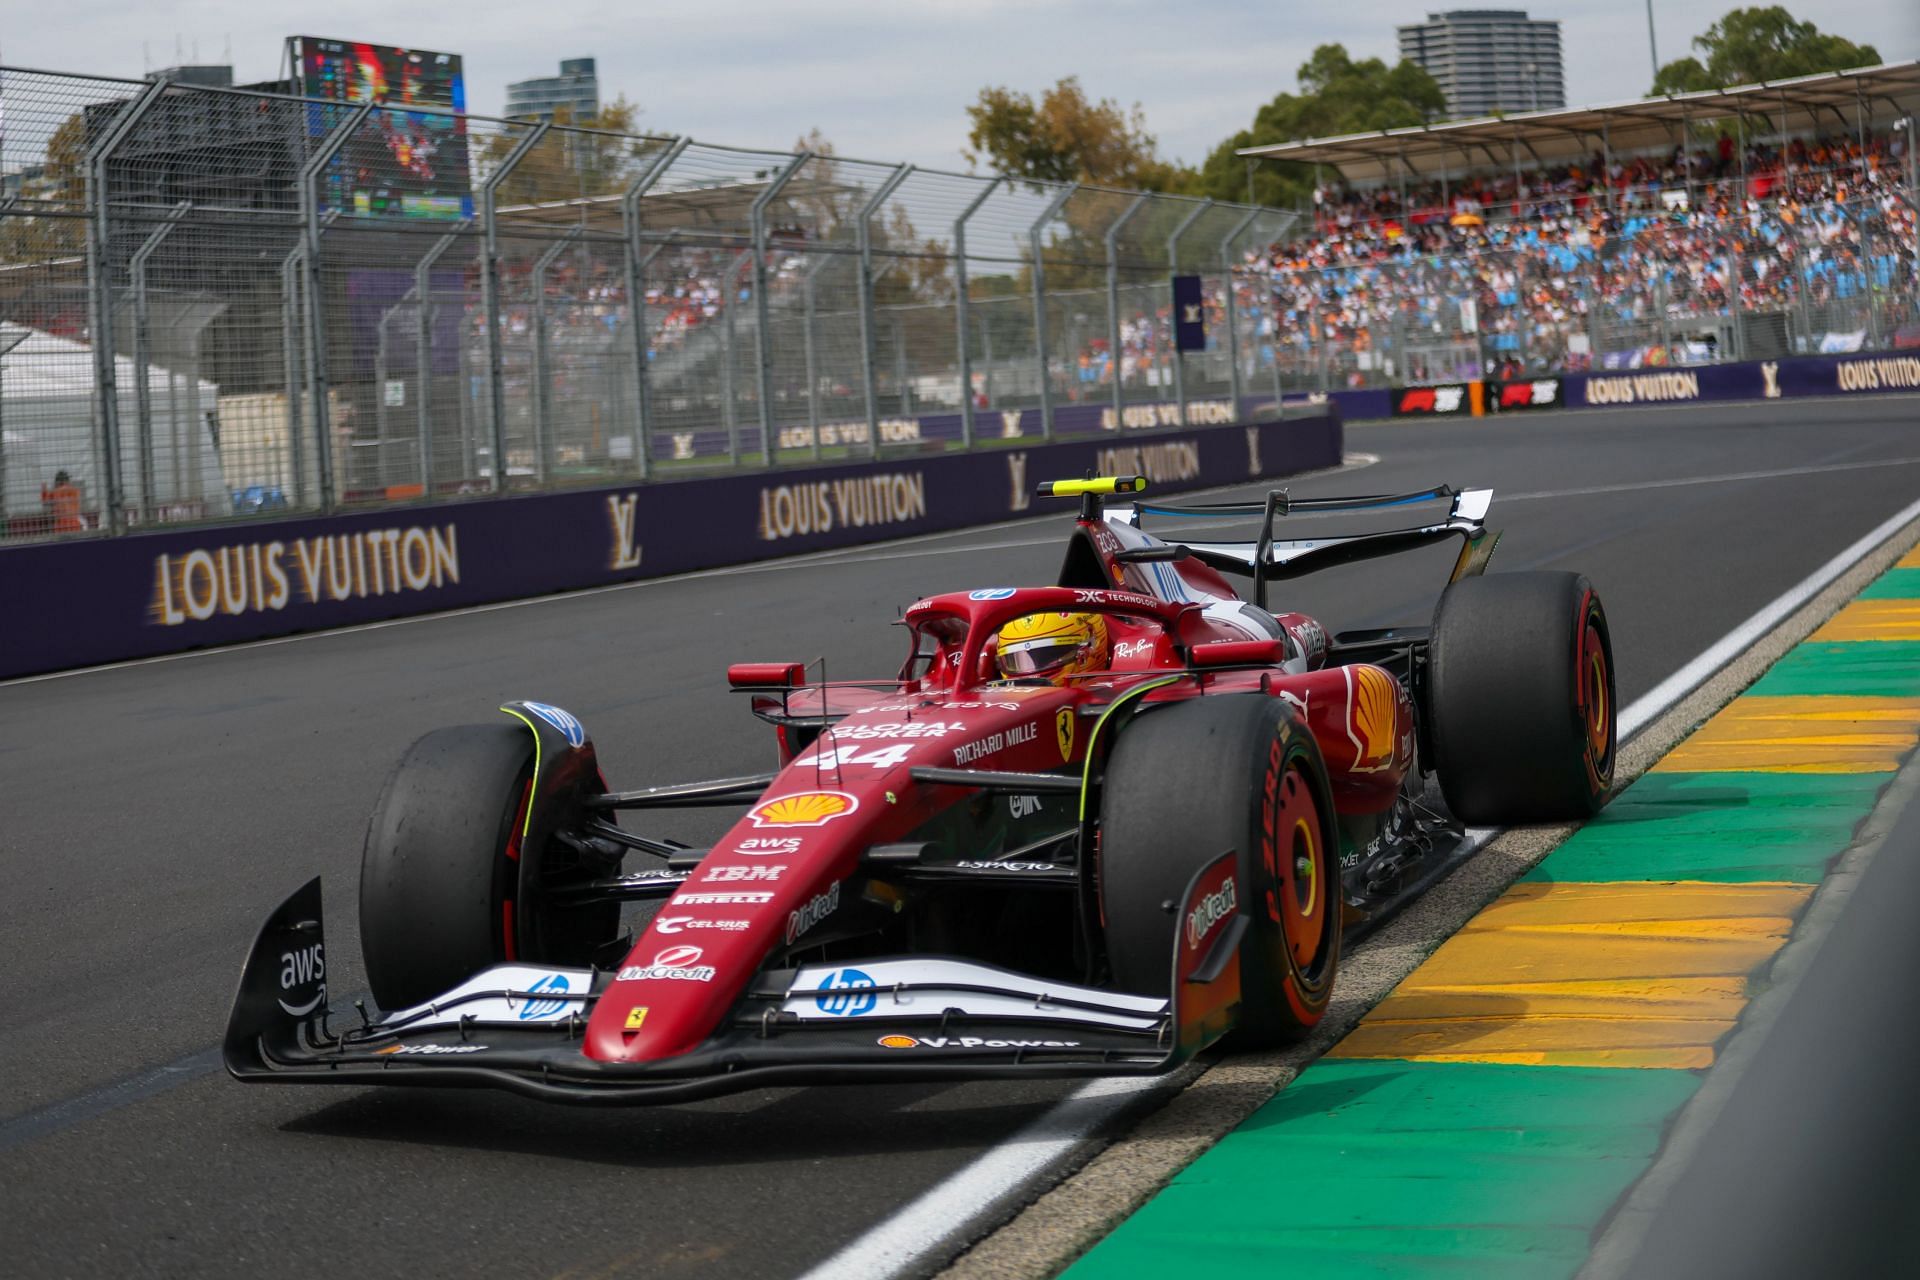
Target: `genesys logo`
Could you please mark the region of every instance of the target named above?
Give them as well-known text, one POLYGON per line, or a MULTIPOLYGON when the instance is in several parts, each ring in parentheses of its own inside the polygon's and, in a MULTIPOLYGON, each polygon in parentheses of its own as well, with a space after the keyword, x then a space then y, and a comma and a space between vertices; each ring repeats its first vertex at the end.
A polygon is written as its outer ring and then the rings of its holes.
POLYGON ((1080 1042, 1063 1040, 1019 1039, 996 1039, 976 1037, 917 1037, 900 1034, 891 1034, 878 1038, 876 1043, 883 1048, 899 1050, 914 1049, 981 1049, 998 1050, 1021 1049, 1074 1049, 1080 1047, 1080 1042))
POLYGON ((767 828, 821 827, 834 820, 857 811, 859 803, 856 797, 842 791, 814 791, 795 793, 758 803, 748 813, 756 827, 767 828))
POLYGON ((781 864, 742 865, 725 865, 708 868, 699 883, 711 883, 770 882, 778 880, 787 868, 781 864))
POLYGON ((683 945, 667 948, 656 954, 649 966, 625 966, 615 975, 618 981, 656 980, 710 982, 717 975, 714 966, 698 965, 704 951, 699 946, 683 945))
POLYGON ((666 936, 688 931, 709 930, 732 932, 746 931, 751 927, 750 922, 743 920, 721 919, 711 919, 699 917, 659 915, 655 917, 652 923, 653 930, 666 936))
POLYGON ((1500 383, 1495 400, 1497 411, 1513 411, 1557 407, 1562 403, 1561 381, 1555 378, 1500 383))
POLYGON ((1444 384, 1435 386, 1404 388, 1396 393, 1393 403, 1393 411, 1396 416, 1413 415, 1454 414, 1467 408, 1467 384, 1444 384))
POLYGON ((841 883, 836 882, 824 892, 814 897, 790 914, 786 923, 785 940, 789 944, 824 920, 839 907, 841 883))
POLYGON ((1214 892, 1202 898, 1188 915, 1185 925, 1185 936, 1189 950, 1197 949, 1221 921, 1229 917, 1237 907, 1236 879, 1230 877, 1214 892))

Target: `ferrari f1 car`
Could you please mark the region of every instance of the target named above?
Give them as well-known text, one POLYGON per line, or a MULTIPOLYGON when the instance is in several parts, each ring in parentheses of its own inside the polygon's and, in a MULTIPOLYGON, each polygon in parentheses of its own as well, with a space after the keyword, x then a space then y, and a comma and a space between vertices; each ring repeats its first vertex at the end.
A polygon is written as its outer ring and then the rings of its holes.
POLYGON ((331 1008, 318 878, 271 913, 247 961, 223 1046, 228 1070, 243 1081, 495 1086, 568 1102, 670 1102, 779 1082, 1165 1072, 1218 1041, 1253 1047, 1299 1038, 1326 1010, 1345 941, 1431 880, 1461 848, 1462 826, 1581 819, 1597 810, 1611 783, 1616 741, 1613 666, 1606 617, 1594 588, 1575 573, 1482 574, 1497 538, 1484 524, 1492 492, 1441 487, 1411 494, 1212 505, 1104 504, 1145 482, 1115 477, 1041 485, 1042 494, 1084 499, 1056 584, 935 594, 905 609, 906 663, 887 681, 811 681, 803 663, 736 664, 727 675, 773 732, 781 765, 769 775, 612 791, 581 721, 545 702, 509 702, 499 724, 439 729, 408 750, 376 804, 366 838, 358 904, 366 976, 381 1013, 331 1008), (1430 627, 1330 632, 1311 616, 1266 609, 1268 586, 1333 566, 1452 541, 1460 545, 1430 627), (722 839, 705 848, 620 825, 619 816, 715 804, 744 810, 722 839), (1413 526, 1341 536, 1283 538, 1290 516, 1439 507, 1413 526), (1147 520, 1188 520, 1190 530, 1259 521, 1249 541, 1178 540, 1145 532, 1147 520), (656 903, 636 937, 622 936, 623 904, 656 903))

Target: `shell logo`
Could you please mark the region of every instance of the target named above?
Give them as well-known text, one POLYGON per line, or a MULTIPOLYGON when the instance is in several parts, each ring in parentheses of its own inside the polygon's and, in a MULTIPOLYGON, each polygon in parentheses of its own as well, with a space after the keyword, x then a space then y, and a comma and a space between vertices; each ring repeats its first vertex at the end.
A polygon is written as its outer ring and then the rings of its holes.
POLYGON ((748 812, 756 827, 820 827, 833 820, 857 810, 859 801, 853 796, 840 791, 816 791, 797 793, 762 802, 748 812))
POLYGON ((1390 765, 1394 756, 1397 701, 1395 682, 1385 671, 1373 666, 1358 665, 1345 668, 1350 683, 1348 736, 1356 748, 1355 770, 1363 772, 1379 771, 1390 765))
POLYGON ((908 1049, 918 1047, 918 1041, 914 1037, 896 1034, 890 1034, 879 1038, 877 1043, 882 1047, 893 1049, 908 1049))

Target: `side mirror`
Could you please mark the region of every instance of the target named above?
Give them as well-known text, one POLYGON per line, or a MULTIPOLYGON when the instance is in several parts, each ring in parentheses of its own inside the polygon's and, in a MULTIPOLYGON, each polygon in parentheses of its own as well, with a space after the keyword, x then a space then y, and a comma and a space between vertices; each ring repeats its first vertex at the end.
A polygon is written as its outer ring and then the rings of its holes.
POLYGON ((1285 660, 1288 654, 1287 645, 1283 640, 1226 641, 1209 642, 1193 645, 1189 650, 1191 665, 1196 668, 1207 668, 1270 665, 1277 665, 1285 660))

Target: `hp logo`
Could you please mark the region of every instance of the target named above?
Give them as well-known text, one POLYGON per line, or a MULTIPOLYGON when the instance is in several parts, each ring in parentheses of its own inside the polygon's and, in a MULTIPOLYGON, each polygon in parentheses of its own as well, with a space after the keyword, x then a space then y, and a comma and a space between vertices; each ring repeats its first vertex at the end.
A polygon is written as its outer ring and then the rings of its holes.
POLYGON ((819 991, 834 993, 816 996, 816 1004, 821 1011, 833 1016, 856 1017, 870 1013, 877 1006, 877 996, 873 978, 863 971, 850 968, 831 972, 818 984, 819 991))

